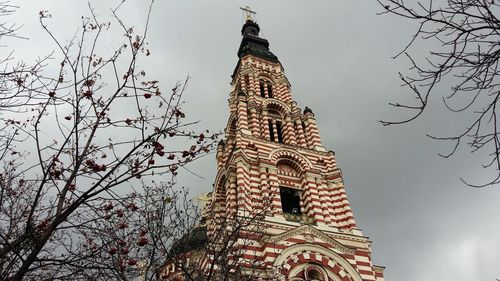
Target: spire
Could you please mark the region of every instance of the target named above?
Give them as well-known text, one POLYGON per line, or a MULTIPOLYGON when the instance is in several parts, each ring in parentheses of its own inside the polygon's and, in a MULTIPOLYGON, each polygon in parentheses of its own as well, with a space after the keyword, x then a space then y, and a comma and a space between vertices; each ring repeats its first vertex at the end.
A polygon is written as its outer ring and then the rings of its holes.
POLYGON ((246 55, 253 55, 271 62, 278 62, 278 58, 269 50, 269 42, 265 39, 259 37, 260 28, 258 24, 253 20, 252 14, 256 14, 248 7, 245 8, 241 8, 245 13, 246 21, 242 28, 241 33, 243 37, 238 51, 238 56, 241 60, 241 58, 246 55))
POLYGON ((253 15, 257 14, 256 13, 255 11, 251 10, 252 9, 248 6, 244 7, 240 7, 240 9, 244 12, 246 21, 250 20, 253 21, 253 15))

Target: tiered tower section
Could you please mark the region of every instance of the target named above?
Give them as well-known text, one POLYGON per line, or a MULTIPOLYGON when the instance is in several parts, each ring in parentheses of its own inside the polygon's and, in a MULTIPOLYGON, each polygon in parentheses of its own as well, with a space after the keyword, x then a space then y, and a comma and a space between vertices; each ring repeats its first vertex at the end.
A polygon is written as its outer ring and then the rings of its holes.
POLYGON ((349 280, 353 281, 370 280, 383 281, 383 268, 373 265, 371 259, 370 242, 358 229, 346 195, 340 169, 336 165, 334 153, 326 150, 322 144, 313 112, 307 106, 303 112, 292 98, 290 84, 278 59, 269 49, 269 42, 259 36, 260 28, 253 20, 247 20, 242 29, 242 41, 238 51, 239 60, 232 76, 229 104, 230 116, 225 130, 226 139, 220 142, 217 151, 217 173, 210 207, 213 217, 208 223, 208 234, 214 236, 220 222, 238 218, 247 218, 248 225, 246 234, 238 239, 241 251, 239 256, 232 258, 239 260, 239 271, 254 275, 257 271, 264 280, 277 271, 288 280, 349 280))

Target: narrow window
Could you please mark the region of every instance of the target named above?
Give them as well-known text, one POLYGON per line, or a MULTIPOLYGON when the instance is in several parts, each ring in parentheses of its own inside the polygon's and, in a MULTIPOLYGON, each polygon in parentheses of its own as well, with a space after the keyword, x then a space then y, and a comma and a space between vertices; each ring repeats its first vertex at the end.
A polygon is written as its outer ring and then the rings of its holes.
POLYGON ((273 98, 273 92, 272 85, 270 84, 267 85, 268 94, 269 98, 273 98))
POLYGON ((261 97, 265 97, 264 84, 263 80, 261 80, 259 81, 260 89, 260 93, 261 97))
POLYGON ((276 121, 277 133, 278 142, 281 143, 283 143, 282 125, 283 124, 279 121, 276 121))
POLYGON ((270 135, 270 139, 271 141, 275 141, 275 137, 273 127, 272 121, 270 120, 268 120, 269 128, 270 135))
POLYGON ((300 196, 299 191, 296 190, 291 188, 284 187, 280 187, 280 193, 282 208, 283 213, 286 213, 299 215, 301 214, 300 201, 300 196))
POLYGON ((302 120, 302 124, 301 122, 302 126, 303 132, 306 133, 306 126, 304 122, 302 120))
POLYGON ((245 77, 245 81, 246 91, 248 92, 250 90, 250 86, 249 77, 247 74, 245 77))

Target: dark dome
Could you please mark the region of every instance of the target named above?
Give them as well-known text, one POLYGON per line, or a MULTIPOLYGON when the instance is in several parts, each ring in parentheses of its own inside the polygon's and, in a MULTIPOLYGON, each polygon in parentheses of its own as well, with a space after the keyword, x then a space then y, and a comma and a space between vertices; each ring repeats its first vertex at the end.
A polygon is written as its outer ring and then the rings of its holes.
POLYGON ((180 239, 173 244, 169 252, 169 256, 174 256, 192 251, 199 250, 203 248, 207 243, 208 239, 207 238, 207 232, 206 227, 196 227, 189 233, 185 235, 180 239))
POLYGON ((258 36, 260 31, 260 29, 259 25, 251 20, 247 20, 245 24, 243 26, 241 31, 242 35, 250 34, 251 35, 258 36))

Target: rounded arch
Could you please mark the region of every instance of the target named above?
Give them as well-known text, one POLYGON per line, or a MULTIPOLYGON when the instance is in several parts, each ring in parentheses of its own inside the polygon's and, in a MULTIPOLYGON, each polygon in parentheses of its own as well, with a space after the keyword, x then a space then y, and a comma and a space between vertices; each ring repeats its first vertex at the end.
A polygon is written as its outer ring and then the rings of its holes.
POLYGON ((275 110, 279 112, 282 116, 283 118, 286 116, 287 112, 290 112, 289 106, 287 105, 283 102, 279 100, 275 99, 266 99, 262 104, 262 108, 268 110, 275 110))
MULTIPOLYGON (((304 170, 299 163, 296 162, 295 159, 291 159, 287 157, 283 157, 285 158, 281 158, 276 161, 276 166, 278 167, 278 171, 282 166, 287 166, 291 168, 295 174, 298 174, 304 170)), ((282 168, 286 168, 288 167, 284 167, 282 168)))
POLYGON ((217 190, 221 184, 225 184, 224 183, 227 179, 228 175, 228 171, 224 169, 222 169, 216 176, 215 180, 214 181, 214 190, 217 190))
POLYGON ((335 281, 342 281, 335 273, 321 265, 314 263, 304 263, 306 264, 301 264, 294 267, 288 272, 289 278, 290 276, 290 281, 301 281, 305 280, 299 277, 296 277, 296 275, 303 271, 304 277, 308 280, 315 280, 328 281, 333 279, 335 281))
POLYGON ((316 254, 316 259, 323 260, 325 257, 328 261, 322 263, 325 269, 334 273, 336 272, 330 262, 332 262, 345 271, 350 276, 352 281, 363 281, 360 275, 347 260, 332 250, 316 244, 304 243, 306 244, 297 244, 287 248, 281 252, 281 254, 274 260, 274 267, 280 267, 281 265, 288 275, 297 265, 301 264, 300 259, 297 259, 297 256, 306 252, 310 255, 312 254, 316 254))
POLYGON ((237 124, 237 119, 235 114, 231 114, 229 117, 227 124, 225 129, 226 137, 233 136, 236 134, 237 124))
POLYGON ((221 191, 224 191, 225 187, 226 175, 225 173, 223 174, 222 174, 220 178, 219 178, 217 183, 216 188, 221 191))
POLYGON ((270 75, 264 73, 260 73, 258 76, 258 80, 260 81, 261 80, 267 81, 274 85, 275 83, 275 79, 270 75))
POLYGON ((305 157, 299 153, 293 150, 285 148, 281 148, 271 151, 270 155, 270 159, 276 164, 280 161, 285 161, 287 160, 299 165, 300 170, 298 171, 303 171, 308 170, 313 168, 313 166, 311 162, 305 157))

